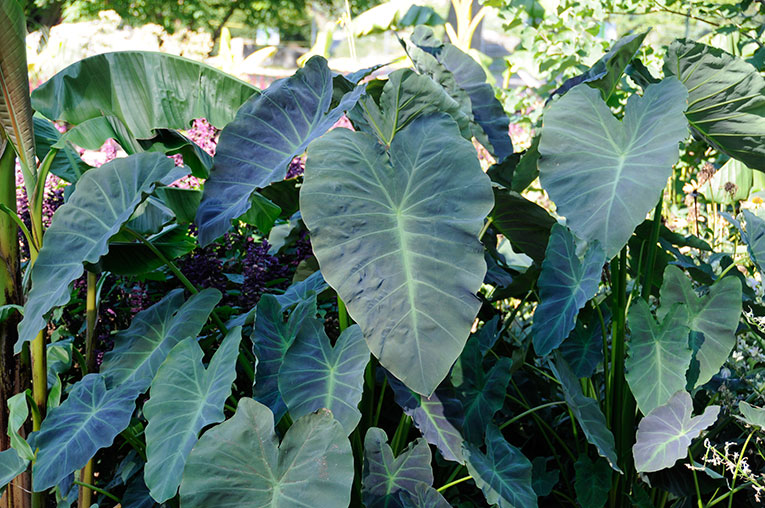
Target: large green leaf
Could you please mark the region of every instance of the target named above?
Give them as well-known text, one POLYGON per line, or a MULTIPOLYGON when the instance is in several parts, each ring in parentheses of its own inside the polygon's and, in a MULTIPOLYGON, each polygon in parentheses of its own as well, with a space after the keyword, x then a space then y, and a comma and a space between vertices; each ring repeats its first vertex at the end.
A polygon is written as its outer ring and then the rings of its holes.
POLYGON ((495 205, 490 215, 493 224, 510 242, 514 249, 528 255, 540 265, 545 257, 545 250, 548 244, 552 226, 556 223, 555 219, 543 208, 514 191, 494 187, 495 205))
POLYGON ((101 371, 106 379, 107 386, 111 388, 126 383, 138 382, 141 393, 148 389, 160 366, 174 346, 184 339, 198 335, 214 307, 221 300, 222 294, 216 289, 206 289, 184 301, 183 289, 176 289, 167 294, 162 300, 135 315, 129 328, 114 335, 114 348, 104 355, 101 371))
POLYGON ((463 421, 463 406, 459 399, 445 389, 437 389, 428 399, 412 391, 392 376, 388 376, 388 381, 394 393, 395 401, 412 420, 427 442, 436 446, 445 459, 463 463, 462 448, 463 437, 459 429, 463 421))
POLYGON ((583 508, 603 508, 608 500, 608 494, 611 489, 611 480, 613 473, 606 460, 599 458, 594 462, 590 460, 588 455, 580 455, 574 466, 576 475, 574 485, 578 504, 583 508))
POLYGON ((751 259, 755 263, 761 274, 765 272, 765 220, 756 215, 748 210, 742 210, 746 226, 746 230, 741 232, 742 239, 746 244, 751 259))
MULTIPOLYGON (((17 149, 22 168, 26 175, 34 174, 36 170, 35 153, 35 144, 32 111, 29 94, 26 53, 26 26, 24 12, 17 0, 0 0, 0 24, 3 28, 0 32, 0 125, 17 149)), ((0 132, 0 138, 5 138, 0 132)))
POLYGON ((51 120, 60 120, 76 125, 95 118, 110 116, 118 119, 133 137, 140 139, 152 138, 156 129, 188 129, 195 118, 206 118, 214 127, 222 128, 233 119, 240 105, 259 90, 249 84, 203 63, 165 53, 134 51, 101 54, 83 59, 65 68, 35 90, 32 95, 33 108, 51 120))
POLYGON ((144 473, 144 479, 154 499, 161 503, 174 496, 180 484, 187 457, 197 441, 198 434, 205 426, 224 420, 223 404, 231 392, 231 386, 236 377, 235 365, 241 336, 241 327, 230 330, 213 356, 207 368, 202 363, 204 354, 195 337, 190 337, 179 343, 172 349, 158 371, 151 385, 151 397, 144 405, 143 412, 149 422, 145 430, 147 462, 144 473))
POLYGON ((635 228, 655 205, 679 155, 678 143, 687 136, 687 123, 683 114, 686 104, 687 91, 676 78, 668 78, 659 83, 648 87, 642 97, 633 94, 627 102, 623 121, 617 120, 600 96, 600 92, 585 85, 577 86, 551 104, 545 115, 539 148, 540 155, 539 166, 541 183, 556 204, 558 213, 566 217, 568 226, 580 237, 588 241, 599 240, 609 260, 625 245, 635 228))
POLYGON ((398 500, 402 508, 451 508, 451 504, 435 489, 423 483, 420 483, 415 486, 415 492, 412 493, 401 490, 398 493, 398 500))
POLYGON ((663 284, 661 288, 661 306, 658 311, 658 318, 663 319, 674 303, 682 303, 687 307, 688 315, 687 327, 693 332, 703 334, 701 345, 696 341, 691 343, 694 350, 694 358, 699 364, 699 376, 694 386, 699 386, 709 381, 720 369, 730 354, 736 342, 735 335, 742 309, 742 295, 741 282, 734 276, 725 277, 713 284, 705 296, 699 297, 694 290, 691 281, 678 266, 669 265, 665 271, 663 284))
POLYGON ((606 459, 612 468, 618 472, 622 472, 617 464, 614 436, 607 427, 606 420, 596 400, 584 395, 578 379, 565 361, 559 357, 555 363, 550 362, 550 366, 556 378, 561 382, 561 386, 566 402, 585 434, 588 441, 595 446, 600 456, 606 459))
POLYGON ((351 434, 361 419, 361 414, 357 406, 361 400, 364 382, 364 371, 369 359, 369 352, 360 329, 357 325, 350 326, 341 333, 333 346, 325 332, 323 320, 311 318, 304 321, 293 343, 288 349, 278 374, 279 390, 293 419, 313 412, 321 408, 329 409, 337 421, 343 425, 347 435, 351 434))
POLYGON ((625 367, 627 371, 625 376, 639 408, 646 415, 656 407, 665 404, 673 394, 686 388, 686 374, 691 362, 692 352, 689 346, 688 312, 686 306, 675 304, 665 316, 661 324, 657 323, 651 314, 648 304, 643 299, 639 299, 629 307, 629 325, 631 332, 629 344, 629 355, 625 362, 625 367))
POLYGON ((550 237, 538 282, 540 302, 535 311, 532 330, 534 349, 538 355, 543 356, 548 354, 559 346, 574 328, 579 310, 597 293, 605 258, 604 253, 597 241, 589 245, 582 259, 577 254, 575 238, 568 228, 556 223, 552 228, 550 237))
POLYGON ((425 439, 418 439, 412 443, 396 457, 387 442, 387 435, 383 429, 372 427, 367 431, 364 442, 364 456, 362 497, 367 508, 390 507, 398 506, 395 500, 397 492, 402 491, 415 495, 417 484, 433 485, 433 473, 431 467, 431 451, 425 439))
POLYGON ((117 435, 127 427, 135 407, 135 399, 138 394, 136 387, 129 382, 111 390, 107 390, 104 377, 97 374, 89 374, 76 384, 67 398, 59 407, 51 409, 42 424, 40 431, 34 435, 32 446, 38 448, 37 458, 32 469, 34 491, 40 492, 54 486, 75 470, 83 467, 95 454, 99 449, 110 446, 117 435))
POLYGON ((720 49, 684 39, 674 41, 669 47, 664 66, 664 74, 677 76, 687 88, 689 93, 686 115, 693 131, 717 149, 743 162, 752 169, 765 170, 765 80, 751 64, 720 49))
POLYGON ((502 435, 501 431, 494 425, 489 425, 486 434, 486 453, 482 452, 478 446, 466 442, 463 447, 468 471, 478 487, 482 490, 487 502, 491 505, 497 504, 501 508, 537 508, 537 496, 532 487, 532 465, 522 452, 507 442, 502 435))
POLYGON ((165 265, 167 260, 172 260, 189 253, 197 246, 195 239, 189 234, 187 225, 172 224, 156 235, 151 235, 146 239, 162 254, 165 259, 161 258, 147 245, 137 242, 111 241, 109 245, 109 252, 100 259, 97 266, 102 269, 97 271, 108 271, 117 275, 140 275, 145 274, 165 265))
POLYGON ((461 137, 453 120, 445 114, 418 116, 394 138, 388 150, 368 134, 338 128, 312 144, 309 150, 304 183, 300 195, 302 216, 311 233, 312 245, 324 276, 345 302, 349 313, 361 327, 371 351, 387 369, 416 392, 428 396, 433 392, 463 348, 480 305, 475 295, 481 285, 486 269, 477 235, 493 202, 489 180, 481 170, 472 144, 461 137))
POLYGON ((32 288, 28 295, 24 310, 24 318, 18 327, 19 338, 14 348, 15 353, 20 352, 23 344, 36 336, 37 332, 45 327, 44 315, 52 309, 67 302, 70 295, 68 285, 83 273, 83 262, 94 263, 108 251, 108 239, 117 232, 143 198, 145 193, 151 192, 156 182, 170 183, 186 172, 183 168, 176 168, 173 160, 159 154, 139 154, 127 158, 117 159, 85 173, 78 182, 76 188, 66 203, 57 210, 45 235, 45 242, 31 271, 32 288))
POLYGON ((197 214, 200 245, 207 245, 229 229, 231 220, 240 216, 250 208, 250 196, 256 189, 285 178, 290 161, 297 155, 303 153, 310 142, 330 129, 346 111, 352 108, 365 89, 360 86, 343 96, 337 107, 331 108, 332 92, 332 73, 322 57, 313 57, 291 77, 276 82, 260 95, 252 98, 240 108, 235 119, 222 131, 216 151, 215 165, 205 185, 204 195, 197 214))
POLYGON ((720 410, 720 406, 708 406, 700 416, 692 417, 693 404, 690 395, 684 390, 674 394, 667 403, 654 409, 640 421, 637 432, 637 439, 632 449, 636 470, 640 472, 654 472, 673 466, 677 460, 687 456, 687 452, 692 440, 698 436, 704 430, 715 422, 720 410))
POLYGON ((317 507, 344 507, 349 505, 354 470, 351 446, 341 425, 325 409, 296 420, 286 433, 280 446, 274 430, 274 419, 268 408, 249 398, 241 398, 233 418, 215 427, 204 434, 189 456, 180 490, 181 505, 185 508, 240 508, 245 506, 278 508, 317 507))
POLYGON ((251 338, 253 343, 253 353, 257 359, 256 377, 253 388, 253 397, 270 408, 277 420, 281 419, 287 409, 278 387, 278 375, 285 356, 306 319, 315 318, 316 310, 316 301, 315 297, 299 302, 290 313, 286 323, 283 316, 284 308, 273 295, 264 294, 259 301, 251 338))

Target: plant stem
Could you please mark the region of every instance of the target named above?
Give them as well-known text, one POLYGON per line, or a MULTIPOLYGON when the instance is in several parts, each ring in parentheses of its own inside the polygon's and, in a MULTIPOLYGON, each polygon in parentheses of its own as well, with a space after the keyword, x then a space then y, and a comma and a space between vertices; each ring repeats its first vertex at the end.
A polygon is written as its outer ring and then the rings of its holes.
POLYGON ((339 295, 337 297, 338 315, 339 327, 341 334, 349 325, 349 318, 346 307, 342 299, 341 299, 339 295))
MULTIPOLYGON (((96 298, 97 294, 98 280, 98 274, 88 271, 87 276, 86 313, 86 325, 85 356, 87 372, 91 373, 95 372, 97 368, 95 350, 95 330, 98 315, 96 298)), ((78 503, 78 508, 89 508, 92 503, 92 496, 93 490, 88 486, 93 483, 94 471, 94 461, 92 457, 87 463, 85 467, 81 470, 80 477, 81 482, 79 490, 78 503)))
POLYGON ((698 481, 697 473, 693 461, 692 454, 690 448, 688 450, 689 465, 692 472, 696 494, 697 496, 698 508, 703 508, 703 506, 700 489, 698 481))
MULTIPOLYGON (((736 480, 739 472, 741 464, 745 454, 746 449, 751 438, 754 433, 754 430, 752 430, 747 437, 745 441, 739 456, 737 462, 733 477, 731 483, 731 491, 734 489, 736 480)), ((732 508, 733 504, 733 494, 729 498, 728 508, 732 508)))
POLYGON ((499 428, 501 430, 518 420, 539 410, 556 405, 565 404, 565 401, 556 401, 554 402, 546 403, 527 410, 520 414, 515 416, 509 420, 500 425, 499 428))
POLYGON ((436 490, 439 492, 442 492, 451 487, 458 484, 468 480, 473 479, 471 475, 458 479, 446 484, 436 490))
POLYGON ((645 273, 644 284, 642 290, 642 297, 647 302, 652 291, 653 279, 658 239, 660 231, 662 214, 663 196, 662 196, 655 208, 651 231, 649 241, 649 248, 647 261, 645 269, 645 273))
POLYGON ((113 494, 103 489, 97 487, 93 485, 82 481, 74 480, 73 483, 82 487, 86 487, 88 489, 92 490, 109 498, 117 503, 121 502, 119 498, 113 494))

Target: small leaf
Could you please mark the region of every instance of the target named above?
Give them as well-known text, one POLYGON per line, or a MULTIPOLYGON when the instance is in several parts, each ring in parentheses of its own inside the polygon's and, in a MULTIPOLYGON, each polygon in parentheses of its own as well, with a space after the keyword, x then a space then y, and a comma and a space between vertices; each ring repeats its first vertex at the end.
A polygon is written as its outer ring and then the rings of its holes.
POLYGON ((694 438, 698 437, 701 432, 715 422, 720 410, 720 406, 708 406, 701 416, 692 417, 692 401, 690 395, 685 391, 678 391, 667 403, 654 409, 640 421, 637 432, 637 440, 632 449, 637 472, 654 472, 673 466, 677 460, 686 457, 688 448, 694 438))
POLYGON ((32 471, 34 491, 40 492, 54 486, 74 471, 81 468, 94 456, 97 451, 112 444, 116 436, 128 426, 135 407, 135 400, 138 394, 137 388, 129 383, 107 391, 104 377, 97 374, 88 374, 82 380, 75 384, 67 399, 58 407, 51 409, 42 424, 40 431, 34 435, 32 446, 39 449, 32 471))
POLYGON ((745 401, 741 401, 739 404, 739 410, 743 416, 742 420, 751 425, 765 429, 765 408, 753 406, 745 401))
POLYGON ((35 460, 35 455, 29 444, 19 433, 19 431, 26 421, 29 415, 29 409, 27 401, 29 390, 27 390, 10 397, 7 402, 8 410, 7 416, 8 424, 7 432, 10 439, 10 446, 18 452, 20 458, 30 461, 35 460))
POLYGON ((284 310, 303 301, 310 301, 329 287, 324 279, 320 271, 316 271, 303 280, 290 285, 282 295, 277 295, 274 297, 284 310))
POLYGON ((361 420, 361 413, 358 409, 358 405, 361 400, 364 382, 364 371, 369 359, 369 352, 358 325, 352 325, 343 331, 332 346, 324 328, 323 319, 306 319, 297 334, 294 341, 285 354, 278 375, 279 390, 286 404, 292 418, 298 418, 322 408, 330 410, 337 421, 343 425, 347 435, 351 434, 361 420))
POLYGON ((514 249, 530 256, 536 263, 541 264, 545 256, 545 250, 548 246, 551 230, 556 221, 545 209, 516 192, 495 187, 493 190, 494 194, 495 204, 490 216, 492 223, 510 242, 514 249))
POLYGON ((538 282, 540 302, 535 311, 532 330, 534 349, 539 356, 545 356, 558 347, 574 328, 576 324, 576 317, 580 309, 597 293, 605 256, 597 242, 588 246, 583 258, 579 258, 576 251, 575 238, 568 228, 557 223, 553 226, 538 282))
POLYGON ((236 377, 235 365, 242 331, 238 327, 229 331, 206 368, 201 364, 204 354, 195 337, 190 337, 177 344, 170 352, 158 371, 151 385, 151 397, 144 405, 143 411, 148 423, 145 430, 147 463, 145 467, 144 478, 153 498, 161 503, 175 496, 182 477, 187 458, 196 442, 199 431, 207 425, 224 420, 223 406, 231 391, 231 386, 236 377))
POLYGON ((625 376, 639 408, 644 415, 667 402, 673 394, 686 388, 686 372, 690 366, 692 353, 688 341, 689 330, 686 325, 688 318, 686 306, 675 304, 666 315, 660 325, 656 323, 646 302, 639 298, 630 308, 628 321, 631 333, 629 344, 629 355, 625 362, 625 367, 627 371, 625 376))
MULTIPOLYGON (((464 406, 463 434, 466 440, 472 442, 482 442, 486 429, 491 423, 495 414, 502 406, 504 402, 506 389, 512 375, 511 369, 512 359, 503 356, 492 367, 488 372, 484 373, 479 360, 476 370, 469 371, 470 375, 460 383, 454 384, 464 406)), ((469 359, 461 357, 459 362, 463 364, 469 359)), ((453 382, 458 378, 452 377, 453 382)))
MULTIPOLYGON (((72 147, 67 145, 56 154, 51 164, 49 172, 71 183, 76 182, 83 173, 92 168, 82 160, 79 155, 72 147)), ((42 161, 49 151, 51 147, 59 141, 61 134, 53 123, 37 115, 33 117, 37 155, 38 159, 42 161)))
POLYGON ((240 399, 236 414, 230 419, 205 433, 191 452, 184 473, 180 491, 180 504, 185 508, 240 508, 245 506, 272 507, 344 507, 349 505, 353 474, 353 457, 350 444, 341 425, 333 419, 329 411, 323 410, 297 419, 286 433, 280 446, 274 430, 274 419, 268 408, 247 397, 240 399))
POLYGON ((486 433, 486 451, 485 455, 476 445, 465 442, 463 451, 466 461, 468 471, 490 505, 498 504, 499 508, 537 508, 537 496, 532 486, 532 465, 520 451, 506 441, 496 426, 490 424, 486 433))
POLYGON ((611 485, 612 471, 607 462, 599 457, 594 463, 592 462, 587 455, 580 455, 574 466, 576 474, 575 482, 574 486, 577 497, 577 501, 581 508, 603 508, 608 500, 608 494, 611 489, 611 485))
POLYGON ((547 471, 547 463, 549 459, 542 457, 536 457, 532 462, 532 486, 538 497, 545 497, 551 494, 552 491, 559 480, 560 472, 557 470, 547 471))
POLYGON ((577 378, 583 378, 590 377, 599 363, 603 360, 603 327, 597 315, 590 320, 589 326, 585 327, 582 321, 578 320, 574 329, 560 346, 561 355, 571 368, 577 378))

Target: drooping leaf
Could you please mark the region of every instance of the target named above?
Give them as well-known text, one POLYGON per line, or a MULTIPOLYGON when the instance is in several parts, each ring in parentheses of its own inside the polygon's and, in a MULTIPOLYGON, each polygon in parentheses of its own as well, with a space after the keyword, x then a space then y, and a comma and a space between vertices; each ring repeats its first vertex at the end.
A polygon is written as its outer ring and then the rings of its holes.
POLYGON ((478 446, 465 442, 463 451, 468 471, 490 505, 498 504, 499 508, 537 508, 537 496, 532 486, 532 465, 520 450, 509 444, 504 438, 500 430, 495 425, 489 425, 486 434, 486 453, 482 452, 478 446))
MULTIPOLYGON (((109 245, 109 252, 101 257, 97 265, 101 270, 121 275, 140 275, 145 274, 165 265, 166 261, 158 256, 153 250, 143 243, 122 241, 111 241, 109 245)), ((178 224, 174 224, 155 235, 150 235, 147 239, 166 259, 173 260, 191 252, 197 245, 195 239, 188 234, 188 227, 178 224)))
POLYGON ((558 213, 566 217, 568 226, 580 237, 588 241, 599 240, 608 259, 612 258, 626 243, 635 228, 655 205, 679 155, 678 143, 687 136, 687 123, 683 114, 686 104, 687 92, 676 78, 667 78, 658 84, 649 86, 642 97, 633 94, 626 103, 624 121, 617 120, 596 90, 584 85, 575 87, 550 105, 545 115, 539 148, 539 166, 541 183, 556 204, 558 213))
POLYGON ((35 141, 33 123, 33 113, 30 101, 26 53, 26 26, 24 12, 20 3, 16 0, 2 0, 0 4, 0 26, 4 27, 0 34, 0 125, 17 149, 22 168, 29 176, 36 173, 35 150, 35 141))
POLYGON ((741 231, 742 240, 746 243, 750 257, 761 273, 765 273, 765 221, 748 210, 742 210, 746 225, 746 231, 741 231))
POLYGON ((371 351, 389 371, 417 393, 429 396, 445 376, 464 345, 480 304, 475 295, 481 284, 486 269, 477 235, 493 202, 489 180, 480 169, 473 146, 459 135, 456 125, 450 117, 441 114, 418 117, 396 136, 387 150, 368 134, 338 128, 312 144, 309 150, 304 183, 300 195, 302 216, 311 233, 313 249, 325 278, 345 302, 349 313, 361 327, 371 351))
POLYGON ((691 342, 695 360, 699 362, 699 374, 695 386, 703 385, 717 373, 727 359, 735 345, 735 335, 742 308, 742 296, 741 283, 736 277, 728 276, 712 284, 707 295, 699 297, 694 290, 691 281, 678 266, 669 265, 665 270, 664 281, 660 291, 661 305, 657 314, 662 320, 674 303, 682 303, 687 307, 688 315, 687 327, 692 331, 703 335, 701 343, 695 341, 691 342))
POLYGON ((675 41, 669 46, 664 66, 664 74, 678 77, 689 91, 686 115, 693 131, 717 149, 741 161, 753 169, 765 170, 765 80, 751 64, 720 49, 685 39, 675 41))
POLYGON ((620 473, 621 471, 617 464, 614 436, 607 426, 605 417, 602 412, 597 401, 584 395, 578 379, 572 371, 570 367, 560 356, 555 363, 550 362, 550 367, 556 378, 560 381, 565 400, 585 434, 588 441, 596 447, 599 455, 607 460, 612 469, 620 473))
POLYGON ((608 500, 608 494, 611 489, 611 483, 612 471, 608 463, 599 457, 595 462, 591 461, 587 455, 583 454, 579 456, 574 466, 576 475, 574 485, 578 504, 583 508, 603 508, 608 500))
POLYGON ((589 245, 582 259, 577 254, 575 238, 568 228, 556 223, 552 228, 538 283, 540 302, 535 311, 532 330, 534 349, 538 355, 543 356, 548 354, 559 346, 574 328, 576 324, 576 317, 582 307, 597 293, 603 266, 606 260, 604 253, 597 241, 589 245))
POLYGON ((99 449, 110 446, 117 435, 127 427, 135 407, 135 399, 139 392, 133 384, 127 383, 111 390, 107 390, 104 377, 97 374, 88 374, 82 380, 75 384, 67 399, 58 407, 51 409, 42 424, 40 431, 34 435, 33 447, 38 448, 37 459, 32 467, 33 489, 38 492, 45 490, 57 484, 69 474, 85 465, 99 449))
POLYGON ((50 120, 67 122, 76 126, 86 121, 107 116, 118 119, 130 135, 138 139, 153 138, 156 129, 188 129, 194 119, 205 118, 215 127, 222 128, 231 121, 239 108, 250 96, 259 93, 256 87, 200 62, 165 53, 132 51, 98 54, 84 59, 65 68, 33 91, 32 100, 34 108, 50 120))
POLYGON ((250 99, 240 108, 235 119, 222 131, 216 151, 214 168, 205 185, 204 195, 197 214, 200 245, 207 245, 227 231, 231 220, 240 216, 250 208, 250 195, 257 189, 284 178, 289 164, 295 156, 303 153, 310 142, 330 129, 355 103, 364 90, 362 86, 345 95, 337 107, 330 109, 332 94, 332 74, 323 58, 313 57, 291 77, 278 81, 261 94, 250 99))
POLYGON ((45 325, 44 315, 50 310, 67 302, 70 295, 68 285, 83 273, 83 262, 94 263, 107 252, 109 239, 130 216, 145 194, 152 190, 156 182, 170 183, 186 172, 183 168, 176 168, 173 160, 159 154, 138 154, 127 158, 116 159, 100 167, 90 170, 81 177, 68 201, 57 210, 51 223, 45 234, 45 242, 31 271, 32 288, 28 295, 24 309, 24 318, 19 325, 19 338, 14 348, 15 353, 19 353, 24 342, 32 340, 45 325))
POLYGON ((397 506, 392 498, 401 490, 416 496, 416 486, 421 483, 431 487, 433 481, 433 473, 431 467, 431 454, 429 446, 424 439, 419 439, 409 444, 407 448, 396 457, 387 442, 387 436, 384 430, 372 426, 367 432, 364 442, 364 460, 362 486, 362 498, 368 508, 397 506))
POLYGON ((316 271, 302 281, 293 284, 281 295, 277 295, 274 297, 284 310, 294 305, 303 301, 309 301, 323 292, 328 286, 320 271, 316 271))
POLYGON ((532 486, 538 497, 544 497, 549 495, 559 480, 559 471, 557 470, 547 471, 547 465, 548 459, 543 457, 536 457, 532 462, 532 486))
POLYGON ((15 478, 26 470, 29 464, 28 460, 22 459, 14 448, 10 448, 6 450, 0 451, 0 495, 1 497, 7 485, 12 482, 15 478))
POLYGON ((446 460, 464 463, 462 452, 463 437, 459 429, 463 421, 463 406, 459 399, 445 389, 438 389, 430 397, 426 398, 412 391, 394 377, 389 375, 388 382, 393 390, 396 403, 403 409, 404 413, 411 417, 415 425, 428 443, 435 445, 446 460))
POLYGON ((565 94, 568 90, 581 83, 586 83, 590 86, 599 90, 604 101, 608 101, 618 85, 627 66, 635 56, 648 32, 644 32, 624 37, 617 41, 606 54, 584 73, 565 81, 562 86, 552 92, 550 96, 565 94))
POLYGON ((268 235, 273 227, 276 220, 281 214, 281 208, 257 192, 253 192, 250 197, 250 207, 238 220, 254 226, 264 235, 268 235))
POLYGON ((278 374, 279 391, 285 402, 291 417, 297 418, 313 412, 321 408, 329 409, 345 430, 347 435, 351 434, 361 420, 361 413, 358 409, 358 405, 361 400, 364 382, 364 371, 369 359, 369 352, 360 329, 356 324, 345 329, 340 335, 333 346, 325 332, 323 320, 311 318, 304 321, 295 338, 285 355, 278 374))
POLYGON ((575 327, 561 345, 560 350, 562 356, 569 365, 577 378, 590 377, 598 364, 603 360, 603 327, 598 317, 594 316, 586 327, 582 321, 578 319, 575 327))
POLYGON ((223 404, 231 392, 231 386, 236 377, 235 363, 241 338, 241 329, 237 327, 229 331, 206 368, 202 364, 203 352, 195 337, 190 337, 177 344, 170 352, 151 383, 151 397, 144 405, 143 411, 148 421, 145 431, 147 461, 144 473, 144 479, 154 499, 162 503, 174 496, 180 484, 187 457, 196 443, 199 431, 207 425, 224 420, 223 404))
POLYGON ((316 302, 315 298, 299 302, 290 313, 286 323, 283 316, 283 308, 273 295, 263 294, 259 302, 252 333, 253 353, 257 359, 256 375, 253 390, 253 397, 270 408, 277 420, 281 419, 287 409, 278 388, 278 373, 287 352, 305 321, 316 316, 316 302))
POLYGON ((514 249, 528 255, 540 265, 543 261, 553 225, 556 223, 555 219, 543 208, 514 191, 493 188, 495 205, 490 215, 493 224, 510 242, 514 249))
POLYGON ((266 506, 276 508, 306 507, 310 506, 343 507, 349 505, 352 481, 354 473, 351 446, 341 425, 325 410, 300 418, 290 427, 280 445, 274 430, 274 419, 268 408, 247 397, 240 399, 235 417, 207 431, 193 449, 188 459, 180 490, 181 505, 185 508, 239 508, 245 506, 266 506))
MULTIPOLYGON (((55 155, 50 167, 50 173, 55 175, 71 183, 76 182, 83 173, 91 168, 83 161, 75 150, 70 146, 66 146, 55 155)), ((39 116, 34 116, 34 131, 36 143, 37 157, 42 161, 45 157, 53 145, 59 141, 61 135, 54 125, 49 121, 39 116)))
POLYGON ((455 82, 462 92, 468 96, 477 129, 474 129, 474 134, 495 157, 500 163, 514 152, 509 133, 509 119, 502 106, 495 96, 494 90, 487 80, 486 71, 473 58, 450 43, 441 43, 434 38, 432 29, 421 26, 414 29, 411 39, 412 43, 420 49, 420 53, 412 52, 410 47, 409 54, 419 72, 430 75, 440 82, 438 72, 433 70, 433 63, 426 57, 430 56, 447 71, 452 75, 455 82))
POLYGON ((11 448, 15 449, 18 453, 19 457, 27 461, 34 460, 35 455, 28 442, 19 433, 19 431, 26 421, 29 414, 29 409, 27 401, 28 394, 28 390, 24 391, 9 398, 7 402, 8 409, 7 416, 8 425, 7 432, 10 439, 11 448))
POLYGON ((168 187, 155 188, 155 193, 164 203, 168 207, 174 212, 177 221, 183 223, 191 223, 195 220, 196 213, 202 197, 202 191, 195 189, 189 189, 173 187, 168 187))
POLYGON ((207 320, 212 310, 223 297, 217 289, 208 288, 184 301, 183 289, 177 289, 170 292, 160 301, 135 315, 129 328, 114 335, 114 348, 104 355, 101 371, 105 377, 107 386, 111 388, 126 383, 138 383, 140 392, 145 392, 151 384, 159 368, 175 345, 187 338, 197 336, 207 320))
POLYGON ((628 321, 631 332, 629 344, 629 355, 625 362, 626 372, 625 376, 639 408, 644 415, 664 404, 677 392, 684 389, 686 385, 686 373, 691 362, 692 352, 689 346, 688 338, 689 334, 687 308, 683 305, 674 304, 660 324, 655 321, 646 302, 639 299, 630 306, 628 321))
POLYGON ((690 395, 684 390, 673 395, 666 404, 655 408, 641 420, 638 426, 636 444, 632 447, 636 471, 641 472, 655 472, 672 466, 678 460, 687 456, 687 450, 694 438, 698 437, 700 433, 715 422, 720 410, 720 406, 708 406, 701 416, 692 417, 692 411, 693 407, 690 395))
POLYGON ((765 408, 753 406, 745 401, 741 401, 739 404, 739 410, 743 416, 743 420, 750 425, 756 426, 762 429, 765 428, 765 408))

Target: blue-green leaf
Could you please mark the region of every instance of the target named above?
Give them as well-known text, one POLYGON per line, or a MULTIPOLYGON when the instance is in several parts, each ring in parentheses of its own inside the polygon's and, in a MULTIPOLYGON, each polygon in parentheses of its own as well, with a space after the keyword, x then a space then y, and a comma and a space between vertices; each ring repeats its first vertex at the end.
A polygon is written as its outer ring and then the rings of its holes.
POLYGON ((549 241, 538 282, 540 302, 535 311, 532 330, 534 349, 538 355, 543 356, 557 348, 575 327, 577 313, 597 292, 605 256, 597 242, 589 245, 582 259, 577 255, 575 238, 568 228, 556 223, 552 228, 549 241))
POLYGON ((460 358, 453 372, 452 381, 463 404, 463 435, 466 440, 474 443, 482 441, 487 427, 492 421, 495 414, 503 406, 507 386, 512 376, 511 370, 512 360, 507 357, 501 357, 486 373, 481 366, 480 356, 474 369, 467 370, 465 364, 473 359, 473 355, 460 358), (458 369, 461 369, 463 377, 458 374, 458 369))
POLYGON ((138 382, 142 393, 148 389, 160 366, 174 346, 184 339, 198 335, 214 307, 223 295, 216 289, 206 289, 184 301, 183 289, 176 289, 167 294, 162 300, 135 315, 128 329, 117 333, 114 337, 115 346, 111 351, 105 354, 101 369, 107 381, 107 386, 112 387, 128 382, 138 382))
POLYGON ((291 284, 283 294, 275 296, 276 301, 285 309, 289 308, 298 303, 304 301, 308 301, 316 297, 329 287, 328 286, 320 271, 316 271, 305 279, 301 281, 291 284))
POLYGON ((229 331, 205 370, 202 361, 204 354, 195 337, 190 337, 179 343, 172 349, 158 371, 151 385, 151 397, 144 405, 143 410, 148 422, 145 432, 147 461, 144 473, 144 479, 151 492, 152 497, 159 502, 164 502, 175 495, 181 480, 186 460, 197 440, 199 431, 207 425, 224 420, 223 406, 227 397, 231 394, 231 386, 236 377, 235 365, 241 336, 241 329, 237 327, 229 331))
POLYGON ((611 489, 611 485, 612 471, 607 461, 599 458, 593 463, 587 455, 583 454, 579 456, 574 466, 576 475, 574 485, 578 504, 583 508, 603 508, 608 500, 608 494, 611 489))
POLYGON ((586 328, 582 321, 578 320, 575 327, 561 345, 560 350, 562 356, 572 369, 576 377, 581 378, 590 377, 599 363, 603 360, 603 328, 597 315, 593 317, 586 328))
POLYGON ((29 293, 24 308, 24 318, 18 327, 19 338, 14 347, 14 352, 19 353, 24 343, 34 338, 45 326, 44 315, 52 309, 67 302, 70 296, 68 285, 84 273, 83 262, 96 263, 108 250, 108 241, 128 219, 145 194, 151 192, 156 182, 169 183, 185 174, 185 169, 176 167, 172 159, 159 154, 144 153, 125 158, 117 159, 85 173, 78 182, 76 188, 66 203, 57 210, 50 226, 45 233, 45 242, 31 271, 32 288, 29 293))
POLYGON ((362 418, 357 406, 362 397, 365 367, 369 361, 369 352, 358 325, 351 325, 340 334, 333 347, 324 329, 324 322, 320 319, 305 319, 293 343, 288 349, 278 374, 279 390, 293 419, 313 412, 321 408, 329 409, 337 421, 341 423, 349 436, 362 418))
POLYGON ((185 508, 240 508, 248 506, 281 508, 314 507, 344 507, 349 505, 354 472, 351 446, 341 425, 325 410, 299 418, 289 427, 280 446, 274 430, 274 419, 268 408, 251 399, 241 398, 234 417, 206 432, 193 449, 188 459, 180 490, 180 504, 185 508))
POLYGON ((43 422, 40 431, 34 435, 33 446, 39 449, 33 469, 33 489, 38 492, 45 490, 57 484, 68 475, 77 469, 82 468, 99 449, 110 446, 117 435, 128 426, 135 407, 135 400, 138 394, 136 387, 128 384, 107 391, 104 377, 97 374, 89 374, 75 384, 67 399, 58 407, 51 410, 43 422))
POLYGON ((745 401, 741 401, 739 404, 739 410, 743 416, 742 420, 751 425, 765 429, 765 408, 753 406, 745 401))
POLYGON ((519 449, 509 444, 504 438, 500 430, 495 425, 489 425, 486 434, 486 453, 482 452, 477 446, 466 442, 463 447, 468 471, 478 487, 482 490, 487 502, 491 505, 497 504, 501 508, 537 508, 537 496, 532 486, 532 465, 519 449))
POLYGON ((746 243, 751 260, 755 263, 761 274, 765 272, 765 220, 759 217, 748 210, 742 210, 746 225, 746 231, 741 231, 742 240, 746 243))
POLYGON ((0 496, 2 495, 7 485, 15 479, 15 478, 26 470, 29 464, 28 460, 22 459, 14 448, 11 448, 0 452, 0 496))
POLYGON ((451 508, 449 502, 435 489, 423 483, 418 483, 415 487, 415 492, 411 493, 403 490, 398 491, 398 500, 402 508, 451 508))
POLYGON ((285 178, 289 162, 297 155, 303 153, 310 142, 330 129, 348 109, 352 108, 365 88, 359 87, 345 95, 337 107, 330 109, 332 94, 332 74, 323 58, 316 56, 311 59, 291 77, 278 81, 261 94, 251 98, 239 110, 235 119, 222 131, 216 152, 214 169, 205 184, 204 195, 197 214, 200 245, 207 245, 227 231, 231 220, 240 216, 249 209, 251 192, 285 178))
POLYGON ((8 422, 7 432, 10 439, 11 448, 15 449, 21 458, 29 461, 34 460, 35 456, 34 452, 28 443, 19 433, 19 431, 26 421, 29 415, 29 408, 27 400, 29 391, 28 389, 9 398, 7 402, 8 410, 7 416, 8 422))

